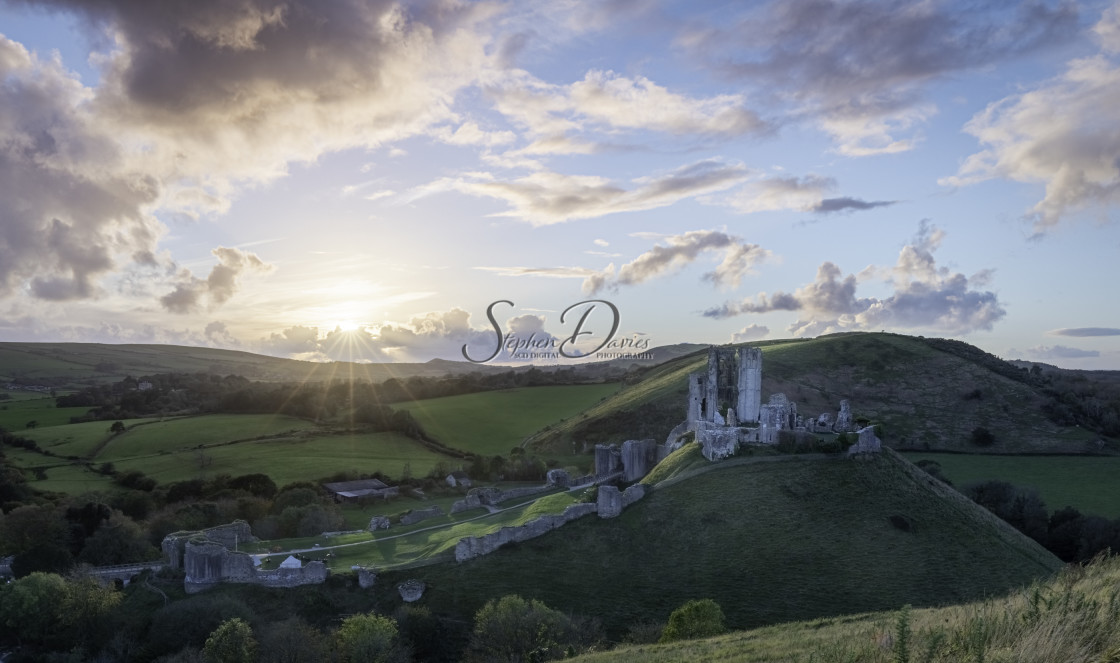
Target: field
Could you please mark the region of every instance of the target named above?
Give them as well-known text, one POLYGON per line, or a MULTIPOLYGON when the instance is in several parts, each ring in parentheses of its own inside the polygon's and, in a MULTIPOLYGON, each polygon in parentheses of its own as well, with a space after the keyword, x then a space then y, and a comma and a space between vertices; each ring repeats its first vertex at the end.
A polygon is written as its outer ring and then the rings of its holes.
POLYGON ((618 391, 618 384, 546 386, 477 393, 405 403, 398 406, 411 412, 426 432, 447 446, 487 456, 499 454, 506 455, 527 437, 544 427, 572 417, 618 391))
MULTIPOLYGON (((848 613, 896 608, 904 604, 938 605, 998 594, 1056 571, 1061 565, 1051 554, 981 508, 889 452, 879 459, 864 462, 766 456, 740 463, 713 465, 711 470, 653 492, 612 520, 582 518, 557 531, 463 564, 432 566, 410 571, 433 588, 424 597, 431 609, 470 614, 487 599, 510 593, 536 598, 559 610, 601 617, 608 632, 618 636, 629 624, 664 620, 673 609, 690 598, 712 597, 723 606, 732 627, 739 628, 848 613)), ((400 582, 404 575, 385 574, 388 582, 400 582)))
POLYGON ((1120 474, 1120 457, 1047 456, 996 456, 949 454, 907 453, 906 457, 913 462, 924 459, 934 460, 941 465, 943 474, 957 487, 992 479, 1002 480, 1018 486, 1036 488, 1050 512, 1066 506, 1073 506, 1083 513, 1102 516, 1111 519, 1120 518, 1120 484, 1116 479, 1120 474))
POLYGON ((83 407, 57 408, 54 398, 36 394, 34 398, 14 398, 10 400, 0 401, 0 427, 10 432, 24 434, 28 430, 26 424, 32 421, 37 422, 37 427, 45 427, 69 424, 71 417, 84 415, 90 408, 83 407))
MULTIPOLYGON (((85 408, 54 408, 52 399, 5 401, 10 410, 0 412, 20 425, 36 418, 41 426, 19 432, 55 456, 12 452, 13 463, 36 471, 27 474, 33 488, 74 493, 111 486, 108 478, 89 471, 84 465, 98 466, 109 461, 119 471, 138 470, 161 483, 225 474, 234 476, 259 472, 267 474, 279 485, 301 480, 314 480, 341 472, 380 473, 399 478, 406 471, 421 477, 441 463, 457 468, 463 461, 429 449, 413 439, 394 433, 368 433, 347 431, 284 415, 214 415, 124 421, 126 432, 113 434, 108 421, 67 424, 71 415, 85 413, 85 408)), ((420 401, 406 405, 429 433, 447 445, 487 455, 506 454, 530 433, 572 416, 618 389, 616 384, 524 388, 420 401)))

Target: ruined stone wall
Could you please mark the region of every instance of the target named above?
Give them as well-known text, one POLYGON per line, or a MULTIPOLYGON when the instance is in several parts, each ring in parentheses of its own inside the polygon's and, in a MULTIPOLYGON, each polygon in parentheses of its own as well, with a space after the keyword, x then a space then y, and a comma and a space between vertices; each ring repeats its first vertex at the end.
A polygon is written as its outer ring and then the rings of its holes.
POLYGON ((858 432, 859 437, 857 442, 848 448, 848 455, 880 453, 882 449, 882 444, 875 434, 873 426, 869 426, 862 429, 858 432))
POLYGON ((657 461, 657 454, 656 443, 651 439, 649 440, 628 440, 623 443, 621 451, 621 458, 623 470, 623 481, 627 483, 639 480, 648 474, 657 461))
POLYGON ((597 497, 596 509, 600 518, 613 518, 620 515, 623 507, 621 493, 617 487, 612 485, 601 485, 598 490, 597 497))
POLYGON ((247 553, 231 551, 217 543, 197 537, 186 543, 183 563, 185 572, 184 590, 192 595, 221 583, 246 583, 274 587, 290 587, 324 582, 329 574, 327 567, 320 561, 310 562, 299 568, 282 568, 271 570, 258 570, 255 566, 252 557, 247 553))
POLYGON ((322 561, 312 561, 299 568, 281 568, 266 571, 256 570, 254 575, 251 579, 244 581, 269 587, 280 587, 285 588, 313 584, 322 584, 329 575, 329 569, 322 561))
POLYGON ((445 515, 443 511, 438 505, 427 509, 415 510, 401 516, 399 521, 403 525, 411 525, 424 520, 445 515))
POLYGON ((237 520, 231 523, 199 531, 181 531, 167 535, 161 543, 161 549, 169 564, 172 569, 183 568, 186 543, 191 540, 198 537, 215 543, 225 548, 233 549, 241 544, 260 541, 252 534, 250 526, 246 521, 237 520))
POLYGON ((585 516, 596 511, 596 504, 582 503, 570 505, 560 514, 542 516, 518 527, 504 527, 493 533, 477 537, 466 537, 460 540, 455 549, 455 558, 458 563, 491 553, 507 543, 525 541, 542 535, 578 518, 585 516))
POLYGON ((737 417, 740 422, 754 422, 759 420, 759 412, 761 404, 762 364, 762 352, 760 348, 744 347, 739 349, 738 356, 738 397, 735 409, 737 417))
POLYGON ((646 496, 646 486, 642 484, 634 484, 623 491, 621 496, 623 508, 627 507, 646 496))

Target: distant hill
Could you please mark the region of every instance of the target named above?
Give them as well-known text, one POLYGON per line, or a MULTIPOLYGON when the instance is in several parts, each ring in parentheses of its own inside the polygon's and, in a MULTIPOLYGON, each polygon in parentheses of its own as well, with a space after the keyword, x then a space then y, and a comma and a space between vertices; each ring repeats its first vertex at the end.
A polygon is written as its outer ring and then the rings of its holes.
POLYGON ((313 381, 350 378, 380 382, 391 378, 432 377, 463 373, 509 371, 510 367, 440 360, 423 363, 397 363, 309 362, 223 349, 151 344, 44 343, 0 342, 0 381, 18 380, 52 386, 81 385, 163 373, 190 373, 201 372, 222 375, 238 375, 255 380, 276 381, 313 381))
MULTIPOLYGON (((1048 575, 1062 566, 1058 559, 999 519, 888 450, 880 458, 863 460, 763 456, 703 465, 707 471, 676 482, 668 481, 614 519, 584 518, 546 535, 462 564, 447 564, 383 574, 389 588, 408 577, 420 578, 429 586, 423 601, 434 612, 470 615, 488 599, 512 593, 539 599, 555 609, 600 618, 615 637, 636 623, 665 620, 671 611, 689 599, 714 598, 723 608, 732 629, 787 621, 902 607, 942 605, 993 596, 1048 575)), ((693 445, 678 453, 700 457, 693 445)))
MULTIPOLYGON (((0 384, 13 381, 55 387, 79 386, 163 373, 207 373, 221 375, 239 375, 253 380, 272 381, 315 381, 351 378, 379 382, 392 378, 435 377, 482 372, 526 371, 535 367, 527 364, 517 365, 484 364, 438 359, 420 363, 309 362, 225 349, 155 344, 125 344, 0 342, 0 384)), ((547 371, 572 368, 588 380, 617 378, 633 368, 649 366, 671 360, 706 346, 695 344, 678 344, 654 348, 641 353, 650 356, 642 359, 624 358, 579 364, 565 363, 534 368, 547 371)))
MULTIPOLYGON (((1117 453, 1120 444, 1075 424, 1078 414, 1056 398, 1046 376, 1032 376, 1031 372, 962 342, 882 333, 848 333, 803 340, 766 341, 750 344, 763 348, 763 403, 776 392, 784 393, 807 418, 826 412, 836 413, 841 399, 849 400, 854 415, 882 425, 886 443, 896 448, 994 453, 1117 453), (974 429, 985 428, 994 435, 994 443, 981 449, 971 442, 974 429), (1057 410, 1060 416, 1047 416, 1057 410)), ((700 350, 647 369, 644 378, 578 417, 535 435, 529 444, 544 447, 570 448, 571 441, 587 444, 647 438, 660 442, 685 415, 688 373, 706 368, 706 351, 700 350)), ((1096 372, 1079 378, 1079 384, 1095 384, 1106 390, 1117 383, 1120 372, 1096 372)), ((1096 406, 1120 411, 1120 402, 1099 401, 1096 406)))

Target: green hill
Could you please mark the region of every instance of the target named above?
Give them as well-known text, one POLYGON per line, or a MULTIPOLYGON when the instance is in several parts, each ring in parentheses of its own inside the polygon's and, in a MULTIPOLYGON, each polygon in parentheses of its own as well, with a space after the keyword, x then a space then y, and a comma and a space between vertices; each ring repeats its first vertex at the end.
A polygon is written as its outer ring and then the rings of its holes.
MULTIPOLYGON (((763 350, 763 403, 774 393, 783 392, 806 418, 826 412, 836 413, 841 399, 849 399, 854 415, 882 425, 886 443, 895 448, 993 453, 1116 453, 1120 445, 1081 426, 1055 424, 1043 411, 1056 402, 1041 378, 962 342, 882 333, 845 333, 804 340, 782 340, 753 343, 763 350), (980 426, 994 433, 994 443, 980 448, 971 442, 972 432, 980 426)), ((684 419, 687 399, 687 374, 706 367, 706 351, 701 350, 648 369, 644 377, 578 417, 534 436, 529 443, 541 447, 570 448, 572 441, 584 444, 650 438, 662 442, 673 427, 684 419)))
POLYGON ((62 387, 120 380, 127 376, 201 372, 222 375, 237 375, 256 380, 281 381, 318 381, 336 379, 359 379, 380 382, 390 378, 439 377, 449 374, 510 370, 506 367, 437 360, 424 363, 371 364, 342 362, 316 363, 223 349, 153 344, 127 344, 0 342, 0 382, 20 379, 23 383, 62 387))
POLYGON ((600 618, 615 637, 638 622, 664 621, 672 610, 691 598, 712 598, 721 604, 733 629, 818 617, 898 608, 903 605, 934 606, 994 596, 1057 570, 1062 563, 1037 544, 889 450, 873 460, 787 456, 746 457, 708 466, 709 470, 656 489, 611 521, 589 516, 539 538, 511 546, 466 563, 441 565, 384 576, 388 587, 409 577, 422 578, 430 587, 423 600, 434 611, 470 616, 488 599, 514 593, 539 599, 557 609, 600 618))

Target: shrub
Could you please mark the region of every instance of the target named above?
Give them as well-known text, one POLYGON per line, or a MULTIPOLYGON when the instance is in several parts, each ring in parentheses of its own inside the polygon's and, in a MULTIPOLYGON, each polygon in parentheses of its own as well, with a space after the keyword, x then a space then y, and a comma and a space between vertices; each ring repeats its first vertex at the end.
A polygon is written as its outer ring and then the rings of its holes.
POLYGON ((724 615, 719 605, 711 599, 701 599, 686 602, 672 613, 660 639, 662 643, 688 639, 703 638, 721 634, 727 631, 724 625, 724 615))

